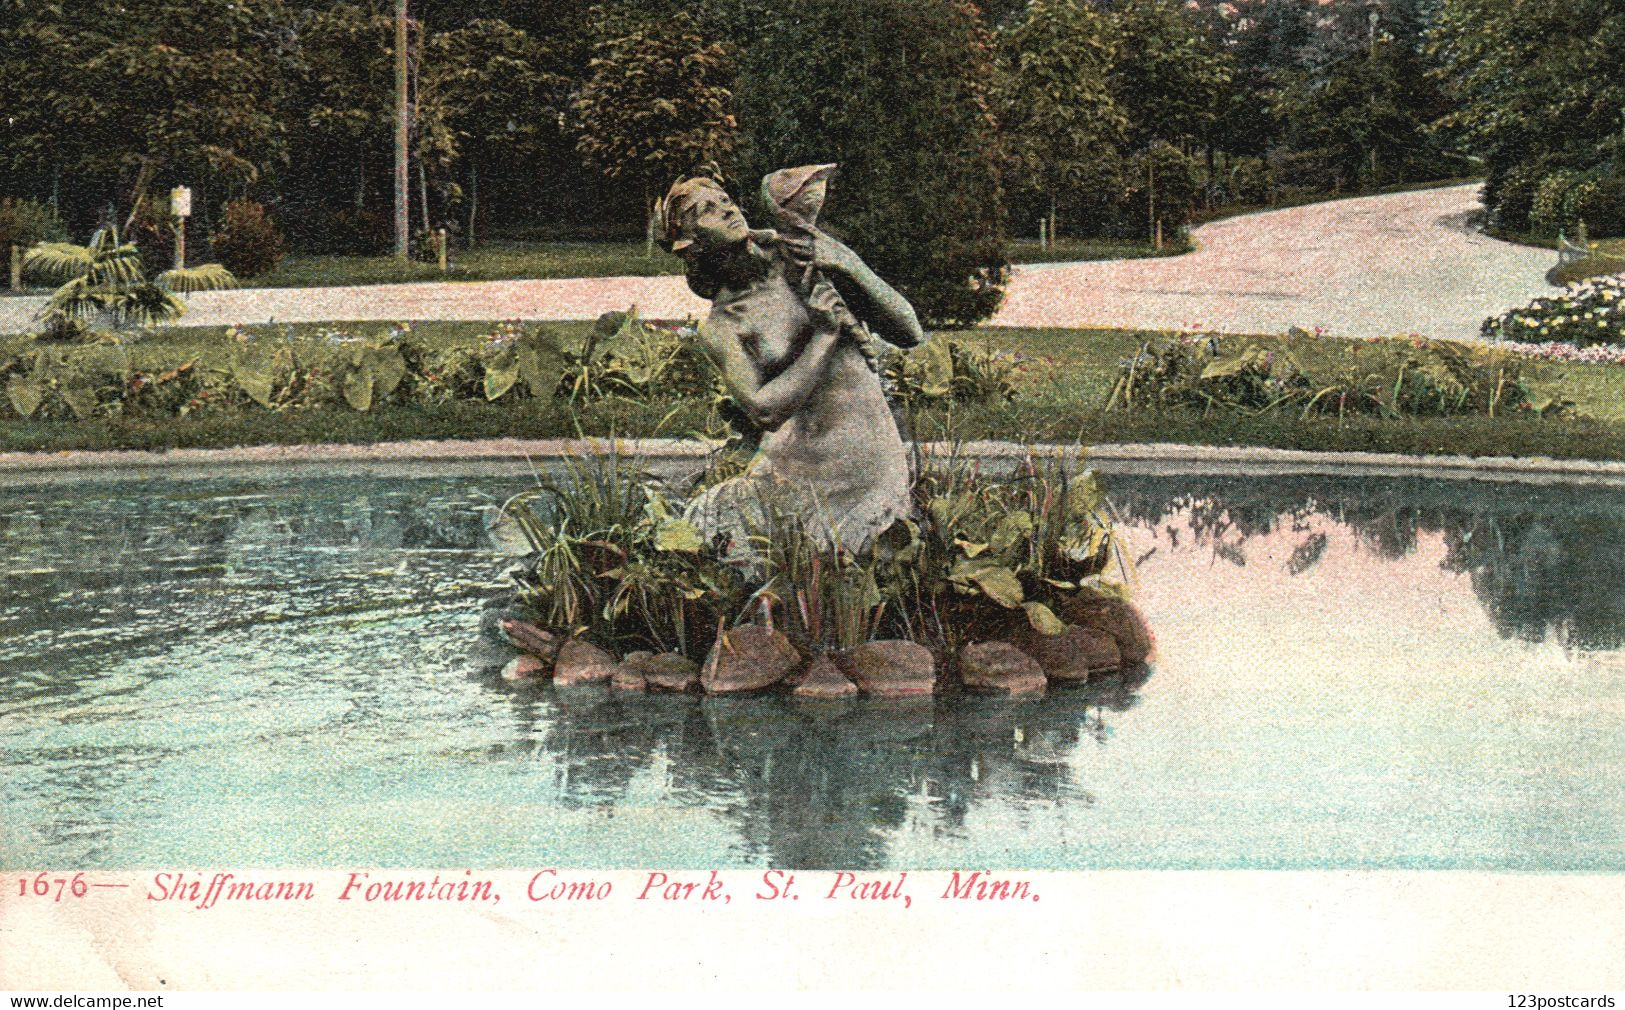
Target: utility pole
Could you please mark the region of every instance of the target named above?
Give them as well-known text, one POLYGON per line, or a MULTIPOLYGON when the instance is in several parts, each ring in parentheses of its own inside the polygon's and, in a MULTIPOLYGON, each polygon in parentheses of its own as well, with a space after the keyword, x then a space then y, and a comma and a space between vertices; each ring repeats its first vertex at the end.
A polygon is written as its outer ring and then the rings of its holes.
POLYGON ((404 262, 409 259, 409 193, 408 156, 409 134, 408 109, 408 62, 407 57, 408 29, 407 0, 397 0, 395 33, 396 111, 394 181, 395 243, 396 258, 404 262))

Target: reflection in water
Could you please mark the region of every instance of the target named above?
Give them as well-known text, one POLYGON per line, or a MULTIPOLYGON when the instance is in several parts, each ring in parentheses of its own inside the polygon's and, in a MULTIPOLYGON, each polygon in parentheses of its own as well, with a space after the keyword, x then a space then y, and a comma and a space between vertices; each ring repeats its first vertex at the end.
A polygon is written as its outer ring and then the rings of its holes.
POLYGON ((1025 803, 1093 804, 1093 797, 1076 783, 1068 758, 1082 742, 1103 746, 1111 732, 1105 713, 1132 709, 1150 671, 1141 667, 1034 698, 956 697, 811 703, 780 696, 704 698, 610 693, 603 689, 513 689, 501 684, 491 668, 481 673, 488 688, 509 693, 524 751, 542 750, 563 770, 562 802, 631 804, 650 769, 658 769, 664 791, 677 796, 725 797, 721 812, 735 827, 741 852, 748 863, 807 869, 869 869, 890 866, 892 841, 901 830, 964 833, 967 812, 984 799, 1020 796, 1025 803))
POLYGON ((915 703, 798 704, 784 697, 710 699, 508 687, 494 673, 504 658, 477 645, 483 602, 502 591, 501 560, 485 550, 478 509, 525 483, 504 478, 69 483, 0 493, 0 866, 341 865, 931 867, 1441 867, 1625 870, 1625 562, 1625 494, 1439 481, 1116 477, 1110 481, 1164 648, 1156 666, 1025 701, 952 695, 915 703))
POLYGON ((1447 546, 1446 570, 1468 574, 1476 594, 1502 635, 1538 643, 1553 634, 1570 649, 1611 650, 1625 645, 1625 500, 1618 491, 1416 479, 1364 480, 1293 477, 1264 480, 1241 478, 1137 478, 1112 481, 1112 500, 1131 521, 1155 526, 1188 509, 1190 528, 1215 557, 1239 566, 1245 564, 1247 541, 1285 528, 1300 535, 1287 569, 1296 576, 1314 567, 1327 545, 1326 535, 1305 523, 1313 515, 1327 516, 1356 533, 1361 543, 1381 558, 1395 560, 1416 551, 1419 533, 1439 533, 1447 546))

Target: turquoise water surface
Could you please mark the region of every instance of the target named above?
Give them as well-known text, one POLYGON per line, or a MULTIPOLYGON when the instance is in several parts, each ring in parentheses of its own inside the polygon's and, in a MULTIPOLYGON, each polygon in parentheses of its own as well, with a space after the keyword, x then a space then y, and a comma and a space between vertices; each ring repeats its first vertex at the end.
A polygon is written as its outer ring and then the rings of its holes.
POLYGON ((1152 667, 1021 702, 975 697, 810 708, 785 698, 710 699, 510 688, 496 674, 506 657, 479 637, 481 610, 503 591, 503 561, 486 549, 478 509, 527 485, 522 476, 302 477, 295 475, 45 482, 0 491, 0 860, 8 868, 350 867, 354 866, 944 868, 1387 868, 1624 871, 1625 855, 1625 491, 1434 480, 1112 476, 1108 485, 1138 565, 1138 599, 1159 638, 1152 667))

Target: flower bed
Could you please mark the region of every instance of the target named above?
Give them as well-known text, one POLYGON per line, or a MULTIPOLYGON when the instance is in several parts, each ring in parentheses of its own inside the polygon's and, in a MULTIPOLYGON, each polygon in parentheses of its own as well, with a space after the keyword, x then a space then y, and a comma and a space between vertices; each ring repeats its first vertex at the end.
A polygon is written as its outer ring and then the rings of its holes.
POLYGON ((1535 299, 1527 305, 1485 320, 1480 331, 1487 337, 1494 340, 1537 343, 1562 342, 1581 348, 1602 344, 1625 345, 1625 275, 1617 274, 1592 278, 1569 285, 1558 294, 1535 299))

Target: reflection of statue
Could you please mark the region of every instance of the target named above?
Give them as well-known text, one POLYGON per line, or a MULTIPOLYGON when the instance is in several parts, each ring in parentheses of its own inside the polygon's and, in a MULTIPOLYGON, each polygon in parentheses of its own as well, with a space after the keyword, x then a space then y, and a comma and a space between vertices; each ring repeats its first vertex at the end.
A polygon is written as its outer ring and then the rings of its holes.
POLYGON ((909 511, 907 457, 867 347, 865 327, 897 346, 912 347, 926 338, 909 304, 848 249, 813 226, 829 166, 775 173, 763 188, 777 196, 782 231, 752 230, 723 188, 708 177, 684 179, 673 186, 660 206, 665 242, 686 260, 689 287, 714 303, 703 329, 705 345, 739 407, 763 432, 760 454, 747 475, 716 487, 695 504, 694 516, 708 534, 737 535, 768 500, 803 518, 815 516, 842 546, 857 548, 909 511))

